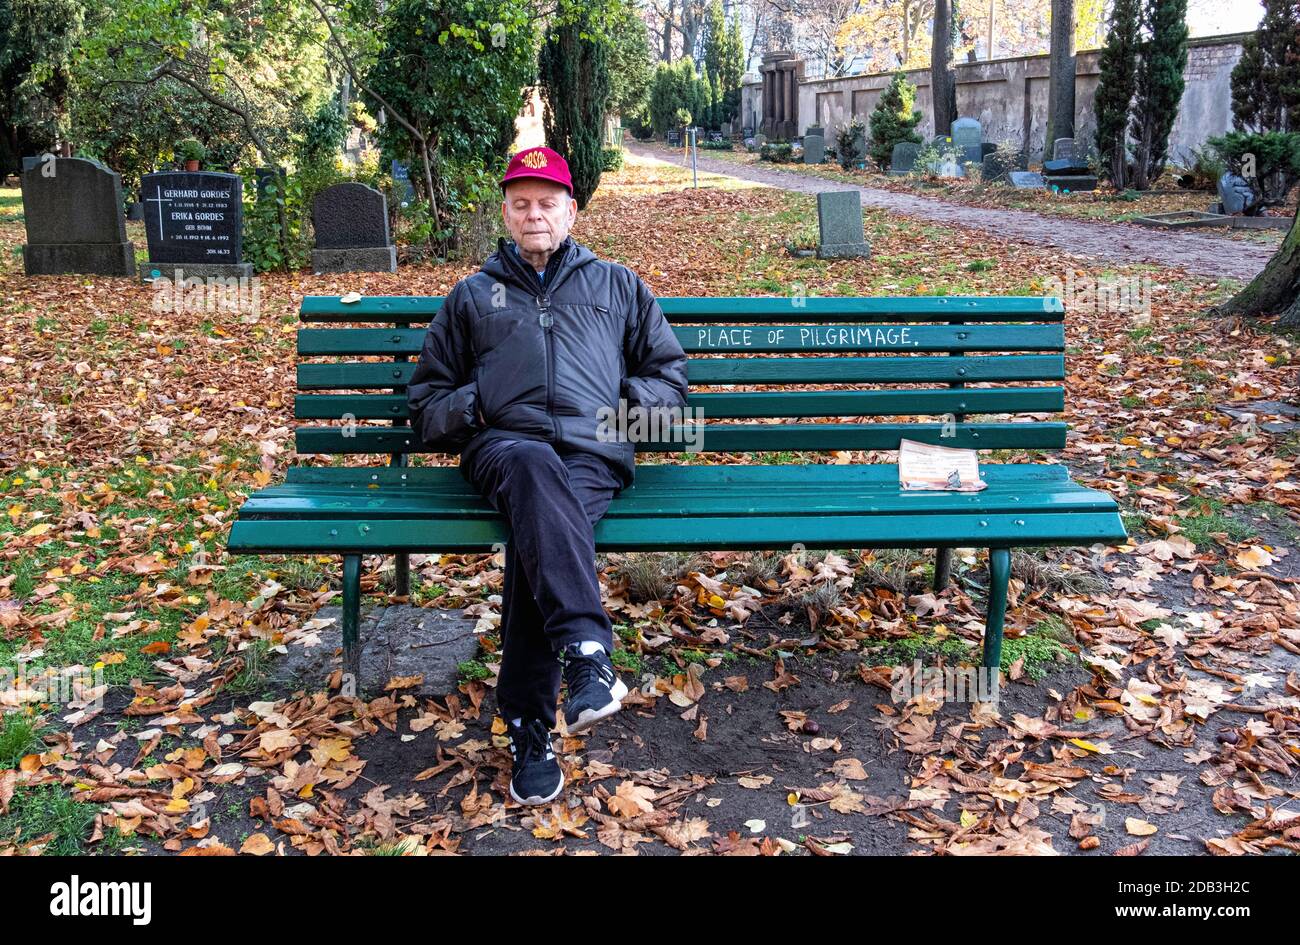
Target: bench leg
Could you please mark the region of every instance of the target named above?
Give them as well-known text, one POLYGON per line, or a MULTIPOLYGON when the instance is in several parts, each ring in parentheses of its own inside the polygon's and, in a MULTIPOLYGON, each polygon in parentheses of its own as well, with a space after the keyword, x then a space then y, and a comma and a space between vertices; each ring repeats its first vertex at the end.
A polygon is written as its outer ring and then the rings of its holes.
POLYGON ((936 554, 933 588, 936 593, 942 591, 948 587, 951 581, 952 559, 952 548, 938 548, 936 554))
POLYGON ((344 684, 344 690, 348 690, 349 676, 351 684, 351 694, 360 697, 360 653, 359 628, 361 555, 343 555, 343 624, 342 628, 344 684))
POLYGON ((1004 548, 990 549, 989 558, 990 576, 987 620, 985 629, 982 666, 989 672, 991 694, 996 701, 1010 573, 1010 549, 1004 548))
POLYGON ((408 554, 403 553, 395 556, 395 593, 399 596, 408 596, 410 592, 410 562, 408 554))

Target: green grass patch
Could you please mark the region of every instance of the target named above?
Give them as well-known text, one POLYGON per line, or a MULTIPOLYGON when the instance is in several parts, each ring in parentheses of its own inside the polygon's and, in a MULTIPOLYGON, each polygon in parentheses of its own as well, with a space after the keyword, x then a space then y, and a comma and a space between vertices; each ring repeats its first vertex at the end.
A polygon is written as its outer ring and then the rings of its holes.
POLYGON ((46 836, 50 837, 44 849, 45 855, 74 856, 86 853, 84 845, 90 834, 99 805, 75 802, 62 785, 50 784, 34 788, 18 790, 11 801, 9 814, 0 818, 0 840, 28 843, 46 836))

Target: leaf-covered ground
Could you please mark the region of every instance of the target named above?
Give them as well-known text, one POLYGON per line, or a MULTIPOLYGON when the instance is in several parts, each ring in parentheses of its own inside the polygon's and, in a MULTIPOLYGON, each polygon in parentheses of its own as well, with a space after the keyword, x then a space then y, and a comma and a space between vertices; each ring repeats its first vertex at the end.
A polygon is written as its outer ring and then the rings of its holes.
MULTIPOLYGON (((1005 185, 993 185, 963 178, 952 179, 920 174, 893 176, 871 169, 841 168, 838 163, 829 162, 818 165, 807 165, 797 162, 774 164, 761 161, 757 152, 702 149, 699 156, 728 161, 743 167, 767 166, 815 177, 908 194, 917 194, 975 207, 1027 210, 1047 215, 1087 221, 1124 222, 1152 214, 1208 210, 1218 199, 1215 192, 1179 187, 1171 174, 1164 177, 1148 192, 1129 191, 1120 193, 1104 184, 1094 191, 1062 193, 1047 190, 1024 190, 1005 185)), ((1276 246, 1281 240, 1285 230, 1222 229, 1215 232, 1221 236, 1276 246)), ((1294 193, 1288 206, 1269 209, 1268 214, 1289 220, 1295 211, 1294 193)))
MULTIPOLYGON (((0 691, 0 852, 377 853, 621 851, 752 854, 803 852, 1261 853, 1297 847, 1296 772, 1300 759, 1298 435, 1264 403, 1295 397, 1296 338, 1262 325, 1211 321, 1200 313, 1233 287, 1164 267, 1115 266, 875 209, 865 212, 872 259, 830 262, 790 257, 783 246, 816 224, 813 199, 704 174, 698 191, 680 168, 633 158, 580 217, 574 236, 640 272, 660 295, 1041 293, 1048 284, 1130 279, 1149 290, 1149 311, 1111 311, 1079 295, 1067 300, 1069 445, 1059 461, 1121 502, 1132 540, 1126 545, 1016 556, 1004 665, 1009 680, 999 707, 890 696, 890 666, 969 664, 978 650, 987 569, 980 549, 959 553, 954 588, 932 594, 926 556, 883 552, 603 556, 601 573, 620 642, 616 660, 637 686, 624 711, 588 738, 561 741, 571 786, 550 809, 522 809, 507 800, 508 761, 492 694, 500 563, 489 556, 417 556, 412 604, 469 609, 485 629, 478 659, 462 665, 460 686, 436 698, 414 698, 409 678, 355 700, 334 689, 284 691, 267 674, 281 651, 319 644, 318 608, 337 599, 337 558, 228 558, 223 539, 242 498, 295 463, 291 439, 295 316, 303 294, 444 294, 471 266, 408 267, 395 275, 261 277, 257 311, 163 311, 149 288, 125 279, 25 278, 13 249, 23 240, 17 191, 0 190, 0 661, 21 681, 0 691), (49 685, 89 676, 67 699, 50 701, 49 685)), ((885 454, 693 456, 693 461, 866 462, 885 454)), ((366 561, 367 603, 381 606, 391 588, 391 560, 366 561)))

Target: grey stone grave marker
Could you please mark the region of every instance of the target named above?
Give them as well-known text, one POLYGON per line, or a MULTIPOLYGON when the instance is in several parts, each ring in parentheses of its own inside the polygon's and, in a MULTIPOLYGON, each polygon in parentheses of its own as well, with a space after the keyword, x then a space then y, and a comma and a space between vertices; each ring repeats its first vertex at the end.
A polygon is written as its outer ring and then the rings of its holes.
POLYGON ((396 251, 390 240, 386 201, 382 193, 361 183, 349 182, 334 185, 319 193, 313 201, 312 216, 315 244, 312 254, 312 265, 315 272, 396 271, 396 251))
POLYGON ((1046 186, 1043 175, 1037 172, 1023 171, 1011 171, 1006 175, 1012 186, 1018 189, 1042 189, 1046 186))
POLYGON ((980 122, 976 119, 968 117, 960 117, 951 124, 951 135, 953 143, 959 151, 961 163, 970 162, 979 163, 982 159, 981 145, 982 137, 982 128, 980 122))
POLYGON ((915 165, 917 156, 923 145, 912 142, 898 142, 894 147, 891 156, 889 174, 897 177, 911 172, 915 165))
POLYGON ((77 158, 25 158, 21 184, 27 242, 23 248, 24 270, 27 275, 89 274, 129 276, 135 272, 135 247, 126 237, 120 176, 96 161, 77 158))
POLYGON ((825 161, 825 138, 819 134, 806 134, 803 139, 803 155, 805 164, 819 164, 825 161))
POLYGON ((1076 139, 1072 137, 1068 138, 1060 138, 1056 139, 1053 145, 1052 160, 1068 160, 1073 161, 1081 157, 1078 153, 1076 139))
POLYGON ((860 258, 869 256, 870 248, 864 237, 861 198, 857 191, 818 192, 819 243, 817 253, 818 258, 860 258))

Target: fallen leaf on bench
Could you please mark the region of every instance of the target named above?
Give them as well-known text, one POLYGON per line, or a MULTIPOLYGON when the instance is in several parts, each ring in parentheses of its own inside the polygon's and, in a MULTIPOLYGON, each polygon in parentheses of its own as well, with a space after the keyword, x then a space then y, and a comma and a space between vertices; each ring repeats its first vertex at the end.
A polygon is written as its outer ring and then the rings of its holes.
POLYGON ((352 304, 362 300, 362 295, 354 290, 339 298, 342 304, 352 304))

